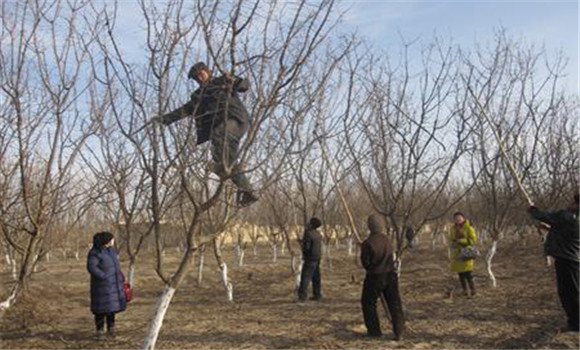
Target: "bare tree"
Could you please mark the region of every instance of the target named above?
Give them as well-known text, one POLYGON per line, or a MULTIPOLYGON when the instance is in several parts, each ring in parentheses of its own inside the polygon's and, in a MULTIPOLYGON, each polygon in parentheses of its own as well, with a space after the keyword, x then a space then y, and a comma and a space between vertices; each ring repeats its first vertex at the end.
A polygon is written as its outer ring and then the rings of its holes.
POLYGON ((0 52, 0 83, 3 96, 8 101, 2 121, 7 123, 14 136, 15 148, 9 151, 10 164, 17 164, 17 173, 16 194, 3 209, 2 225, 5 235, 20 257, 18 278, 8 298, 2 305, 2 310, 10 306, 33 272, 58 213, 64 212, 71 203, 65 195, 66 185, 80 173, 73 165, 87 138, 94 130, 94 123, 100 116, 93 110, 86 111, 82 106, 83 92, 94 83, 82 74, 87 66, 85 60, 90 52, 91 36, 89 27, 85 33, 77 29, 77 13, 87 5, 80 1, 28 1, 20 3, 2 3, 2 38, 0 52), (81 35, 85 37, 86 45, 79 45, 81 35))

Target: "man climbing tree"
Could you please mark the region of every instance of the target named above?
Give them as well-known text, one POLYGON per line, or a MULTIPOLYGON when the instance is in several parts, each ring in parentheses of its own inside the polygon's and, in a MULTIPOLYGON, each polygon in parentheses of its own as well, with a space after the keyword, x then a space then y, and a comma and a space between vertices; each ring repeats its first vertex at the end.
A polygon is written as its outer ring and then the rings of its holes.
POLYGON ((211 140, 211 148, 213 164, 213 172, 223 179, 231 176, 232 180, 238 189, 237 198, 238 205, 247 206, 258 200, 258 196, 254 192, 249 181, 243 172, 241 165, 236 163, 240 141, 248 129, 250 118, 249 113, 238 96, 238 92, 246 92, 249 88, 248 80, 226 74, 217 78, 212 78, 212 73, 204 62, 199 62, 192 66, 188 74, 188 79, 193 79, 199 84, 199 88, 192 93, 190 101, 173 111, 162 116, 153 118, 153 121, 168 125, 189 116, 194 116, 196 125, 197 144, 201 144, 211 140))

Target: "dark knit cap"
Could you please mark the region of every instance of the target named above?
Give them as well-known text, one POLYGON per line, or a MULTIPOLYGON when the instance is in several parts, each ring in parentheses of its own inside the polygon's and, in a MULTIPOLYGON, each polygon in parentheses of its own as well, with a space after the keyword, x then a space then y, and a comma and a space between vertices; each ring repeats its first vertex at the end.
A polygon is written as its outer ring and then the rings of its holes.
POLYGON ((309 222, 309 227, 313 229, 316 229, 322 225, 322 224, 321 220, 315 217, 312 217, 309 222))
POLYGON ((369 216, 367 221, 368 229, 369 229, 371 233, 385 233, 385 224, 383 219, 380 215, 376 214, 372 214, 374 215, 369 216))
POLYGON ((191 67, 188 74, 188 78, 191 79, 197 79, 197 76, 200 71, 205 70, 209 70, 207 66, 204 62, 198 62, 191 67))

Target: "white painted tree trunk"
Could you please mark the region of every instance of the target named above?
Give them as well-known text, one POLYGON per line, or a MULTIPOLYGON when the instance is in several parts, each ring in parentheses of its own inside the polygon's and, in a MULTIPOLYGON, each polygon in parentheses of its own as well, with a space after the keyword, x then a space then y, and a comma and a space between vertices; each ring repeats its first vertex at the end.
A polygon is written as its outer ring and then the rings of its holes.
POLYGON ((11 273, 13 281, 18 279, 18 274, 17 263, 15 259, 12 259, 11 262, 11 273))
POLYGON ((353 254, 353 240, 354 240, 352 236, 350 236, 347 241, 347 248, 348 256, 352 256, 353 254))
POLYGON ((46 262, 49 263, 50 261, 51 255, 50 257, 50 252, 47 252, 46 255, 46 262))
POLYGON ((257 244, 255 244, 252 246, 253 256, 256 257, 257 255, 257 244))
POLYGON ((9 265, 11 265, 11 259, 9 254, 7 252, 5 255, 6 264, 9 265))
POLYGON ((75 253, 75 258, 78 262, 80 259, 80 254, 78 249, 75 253))
POLYGON ((201 285, 203 278, 203 271, 204 263, 205 249, 200 249, 199 252, 197 264, 197 281, 198 285, 201 285))
POLYGON ((19 287, 19 285, 15 285, 17 286, 14 286, 8 298, 4 301, 0 303, 0 312, 3 312, 10 308, 13 304, 16 299, 16 297, 19 287))
POLYGON ((295 273, 295 290, 297 291, 300 285, 302 268, 303 268, 303 262, 301 258, 300 261, 298 268, 296 268, 295 273))
POLYGON ((328 244, 325 245, 325 252, 327 264, 327 267, 330 268, 332 267, 331 258, 331 245, 329 241, 328 244))
POLYGON ((283 241, 281 245, 281 255, 283 256, 285 255, 286 245, 284 241, 283 241))
POLYGON ((398 277, 400 278, 402 269, 402 260, 401 258, 396 256, 396 254, 394 254, 395 256, 395 271, 398 277))
POLYGON ((240 267, 244 266, 244 262, 245 250, 241 248, 240 247, 240 251, 238 255, 238 266, 240 267))
POLYGON ((226 262, 222 262, 219 266, 221 271, 222 283, 223 283, 226 290, 227 298, 228 302, 233 302, 233 286, 231 282, 229 281, 228 276, 228 270, 226 262))
POLYGON ((277 243, 272 243, 272 262, 275 263, 276 263, 277 259, 277 243))
POLYGON ((176 290, 175 288, 166 285, 162 294, 160 297, 147 334, 145 340, 143 348, 145 350, 154 350, 162 324, 166 313, 176 290))
POLYGON ((128 283, 132 286, 134 286, 135 265, 135 262, 130 260, 128 270, 128 275, 127 279, 128 283))
POLYGON ((553 264, 553 260, 551 256, 546 256, 546 265, 547 267, 551 267, 553 264))
POLYGON ((497 288, 497 282, 492 270, 492 260, 496 252, 497 246, 497 240, 493 239, 490 247, 486 255, 485 262, 486 260, 486 269, 488 276, 489 279, 493 288, 497 288))

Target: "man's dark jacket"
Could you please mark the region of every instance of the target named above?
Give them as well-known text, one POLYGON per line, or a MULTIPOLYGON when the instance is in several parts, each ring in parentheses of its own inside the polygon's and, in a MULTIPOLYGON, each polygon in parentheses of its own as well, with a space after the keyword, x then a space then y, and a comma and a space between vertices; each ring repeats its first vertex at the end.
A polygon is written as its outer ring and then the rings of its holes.
POLYGON ((248 90, 249 86, 249 82, 245 79, 234 77, 233 79, 222 75, 221 77, 209 80, 192 93, 190 101, 179 108, 169 113, 162 116, 162 123, 167 125, 191 115, 195 116, 197 137, 197 144, 203 143, 209 140, 213 128, 224 123, 228 119, 234 119, 242 124, 241 130, 246 130, 249 123, 249 114, 239 97, 237 92, 244 92, 248 90))
POLYGON ((368 238, 362 243, 361 250, 361 262, 368 274, 379 274, 392 272, 394 268, 393 249, 391 240, 384 234, 377 232, 371 232, 368 238))
POLYGON ((316 229, 309 228, 305 231, 302 243, 302 247, 303 257, 304 261, 319 261, 321 258, 321 254, 322 238, 321 234, 316 231, 316 229))
POLYGON ((552 212, 548 212, 542 211, 532 206, 528 211, 533 218, 550 225, 550 229, 544 245, 544 253, 555 258, 564 259, 577 262, 579 259, 579 227, 578 212, 569 209, 552 212))

